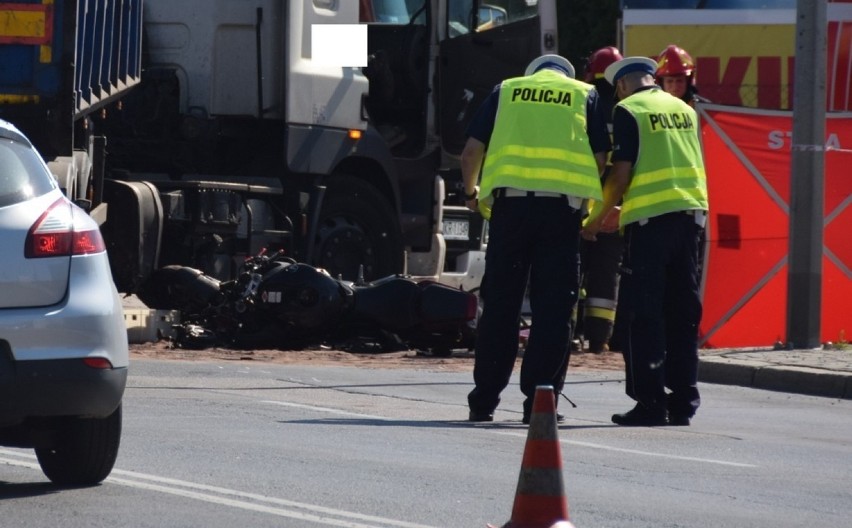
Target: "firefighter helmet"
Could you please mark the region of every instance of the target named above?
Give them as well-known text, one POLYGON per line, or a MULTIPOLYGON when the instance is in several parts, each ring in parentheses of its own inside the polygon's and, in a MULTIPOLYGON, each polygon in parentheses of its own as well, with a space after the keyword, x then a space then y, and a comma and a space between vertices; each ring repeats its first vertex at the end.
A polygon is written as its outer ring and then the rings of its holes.
POLYGON ((691 56, 684 50, 678 46, 672 44, 667 47, 658 55, 656 76, 659 77, 684 75, 688 77, 692 77, 695 70, 694 62, 691 56))
POLYGON ((585 81, 590 83, 598 79, 604 78, 604 72, 609 65, 622 59, 623 57, 619 50, 613 46, 609 46, 598 49, 589 56, 585 74, 585 81))

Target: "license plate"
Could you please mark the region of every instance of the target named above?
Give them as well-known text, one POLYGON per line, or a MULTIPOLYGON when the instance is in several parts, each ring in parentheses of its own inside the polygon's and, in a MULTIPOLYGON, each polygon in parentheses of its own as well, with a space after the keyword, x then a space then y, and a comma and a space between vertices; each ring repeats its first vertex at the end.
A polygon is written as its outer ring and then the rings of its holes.
POLYGON ((442 226, 444 238, 446 240, 462 240, 466 241, 469 240, 469 230, 470 228, 468 220, 443 220, 442 226))

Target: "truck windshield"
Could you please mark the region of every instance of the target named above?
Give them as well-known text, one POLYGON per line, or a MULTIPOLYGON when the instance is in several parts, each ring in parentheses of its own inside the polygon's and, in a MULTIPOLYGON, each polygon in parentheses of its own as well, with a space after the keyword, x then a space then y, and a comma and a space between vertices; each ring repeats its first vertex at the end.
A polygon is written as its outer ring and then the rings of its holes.
POLYGON ((362 0, 360 5, 361 9, 361 21, 394 24, 409 24, 414 17, 414 23, 419 24, 425 24, 425 13, 424 4, 429 0, 362 0))
POLYGON ((622 0, 622 9, 626 8, 639 9, 750 9, 771 8, 775 9, 784 8, 796 8, 796 0, 676 0, 622 0))
POLYGON ((474 0, 456 0, 449 3, 448 14, 448 35, 453 36, 470 33, 472 29, 477 32, 487 31, 505 24, 532 17, 537 15, 538 7, 538 0, 489 0, 477 2, 478 6, 474 12, 474 0))

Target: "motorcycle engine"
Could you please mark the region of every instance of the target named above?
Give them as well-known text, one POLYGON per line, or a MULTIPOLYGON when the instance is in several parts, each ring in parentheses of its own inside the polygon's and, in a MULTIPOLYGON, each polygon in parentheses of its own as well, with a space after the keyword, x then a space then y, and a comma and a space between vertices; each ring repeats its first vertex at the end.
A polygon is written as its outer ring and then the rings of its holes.
POLYGON ((263 310, 298 331, 314 332, 332 329, 349 308, 351 295, 347 289, 325 272, 306 264, 297 263, 274 268, 264 275, 257 291, 258 302, 262 304, 263 310))

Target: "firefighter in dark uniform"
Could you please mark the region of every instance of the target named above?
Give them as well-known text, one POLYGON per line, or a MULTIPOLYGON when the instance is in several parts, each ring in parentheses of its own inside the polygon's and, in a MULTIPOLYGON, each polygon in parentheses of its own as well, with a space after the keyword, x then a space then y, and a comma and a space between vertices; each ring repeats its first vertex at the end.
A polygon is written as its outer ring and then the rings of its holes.
MULTIPOLYGON (((696 85, 697 75, 697 70, 694 60, 686 50, 674 44, 670 44, 662 51, 657 58, 656 80, 660 87, 665 91, 679 98, 694 108, 699 103, 711 103, 710 99, 700 96, 696 85)), ((703 237, 700 243, 700 254, 699 259, 703 268, 706 251, 706 241, 703 237)))
POLYGON ((467 131, 469 136, 460 160, 468 208, 481 211, 490 222, 485 271, 480 292, 483 305, 475 348, 474 387, 468 397, 470 421, 492 421, 503 390, 508 386, 518 352, 520 315, 528 280, 532 325, 522 364, 520 383, 524 396, 524 423, 528 422, 537 385, 552 385, 557 395, 562 389, 569 356, 570 316, 579 295, 579 236, 583 199, 602 199, 599 177, 611 142, 604 122, 599 118, 597 93, 591 85, 574 79, 574 68, 563 56, 545 55, 531 62, 524 76, 507 80, 498 85, 479 109, 467 131))
MULTIPOLYGON (((585 295, 581 300, 580 320, 582 339, 588 340, 590 352, 601 353, 609 350, 609 345, 616 319, 619 279, 619 271, 623 250, 623 236, 617 231, 610 233, 601 233, 594 242, 586 240, 581 241, 581 261, 583 290, 585 295)), ((616 100, 613 86, 606 81, 603 74, 607 66, 623 58, 618 49, 612 46, 607 46, 596 51, 590 55, 584 80, 593 85, 600 96, 600 106, 607 122, 608 132, 612 132, 612 113, 616 100)), ((610 166, 608 164, 601 181, 606 179, 610 166)), ((589 208, 594 209, 596 203, 592 202, 589 208)))
POLYGON ((630 57, 610 65, 605 72, 606 79, 615 86, 619 100, 613 116, 613 168, 605 184, 603 207, 590 217, 582 232, 583 238, 594 239, 618 202, 623 200, 618 224, 625 229, 625 259, 621 287, 621 315, 626 316, 624 348, 627 394, 637 402, 632 410, 611 416, 614 423, 627 426, 688 425, 700 403, 697 385, 698 353, 698 329, 702 313, 699 285, 699 241, 703 233, 708 206, 706 179, 696 113, 688 104, 660 89, 654 82, 656 62, 645 57, 630 57))

